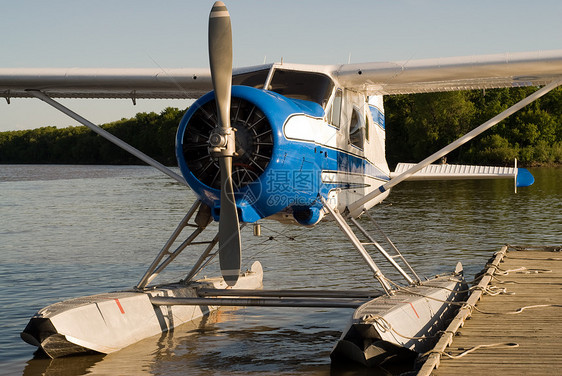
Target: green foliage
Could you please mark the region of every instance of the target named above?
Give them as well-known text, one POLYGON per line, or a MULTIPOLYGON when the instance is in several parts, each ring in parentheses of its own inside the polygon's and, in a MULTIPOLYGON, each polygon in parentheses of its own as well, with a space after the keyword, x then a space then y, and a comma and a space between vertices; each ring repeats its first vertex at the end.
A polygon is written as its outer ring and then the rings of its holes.
MULTIPOLYGON (((0 163, 43 163, 66 164, 138 164, 139 160, 101 137, 86 127, 81 126, 58 129, 54 127, 44 127, 31 130, 4 132, 0 132, 0 163)), ((174 108, 166 108, 159 114, 153 113, 139 113, 134 118, 121 120, 103 125, 102 128, 166 165, 175 165, 175 133, 178 125, 185 111, 174 108)))
MULTIPOLYGON (((391 96, 385 98, 388 162, 392 166, 399 162, 413 162, 421 160, 514 104, 537 89, 532 87, 458 92, 391 96)), ((447 156, 449 163, 463 163, 505 165, 511 164, 516 157, 525 165, 549 164, 561 163, 562 131, 562 89, 558 88, 495 126, 483 134, 447 156)))
POLYGON ((477 154, 480 159, 480 163, 498 165, 507 164, 511 164, 518 155, 518 149, 511 146, 508 140, 497 134, 491 134, 483 138, 479 144, 479 146, 477 154))

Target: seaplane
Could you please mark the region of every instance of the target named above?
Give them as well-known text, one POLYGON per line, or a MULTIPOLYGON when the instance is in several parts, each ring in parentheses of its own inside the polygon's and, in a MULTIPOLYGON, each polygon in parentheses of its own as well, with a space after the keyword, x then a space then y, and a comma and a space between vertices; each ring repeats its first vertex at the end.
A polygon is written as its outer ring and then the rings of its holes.
POLYGON ((562 84, 562 50, 511 54, 338 65, 306 65, 282 62, 233 69, 231 20, 225 4, 217 0, 209 15, 209 69, 0 69, 0 95, 9 102, 15 98, 38 98, 193 190, 198 199, 187 212, 136 286, 120 291, 75 298, 47 306, 34 314, 20 336, 52 358, 83 353, 110 353, 203 316, 224 306, 343 307, 354 309, 350 321, 330 354, 334 361, 351 360, 368 366, 387 362, 406 354, 417 356, 427 350, 447 320, 466 298, 467 288, 460 264, 454 271, 427 279, 420 278, 387 235, 381 234, 378 241, 370 232, 378 223, 368 210, 383 201, 398 183, 415 180, 512 178, 517 186, 528 186, 535 180, 527 170, 515 167, 496 167, 435 164, 447 154, 562 84), (347 250, 359 253, 373 275, 373 285, 357 290, 264 290, 262 265, 256 260, 248 270, 241 271, 241 227, 251 223, 258 232, 260 219, 275 220, 295 226, 321 226, 324 221, 334 221, 350 242, 347 250), (391 172, 385 157, 385 119, 382 96, 396 94, 513 87, 536 86, 538 90, 417 164, 400 164, 391 172), (180 175, 59 103, 54 98, 126 98, 136 100, 147 98, 196 98, 179 124, 176 139, 176 153, 180 175), (204 243, 204 251, 180 282, 158 284, 153 282, 186 247, 204 243), (204 267, 217 255, 222 276, 198 278, 204 267), (203 243, 200 236, 213 221, 218 222, 218 232, 203 243), (381 261, 404 281, 393 281, 382 273, 381 261))

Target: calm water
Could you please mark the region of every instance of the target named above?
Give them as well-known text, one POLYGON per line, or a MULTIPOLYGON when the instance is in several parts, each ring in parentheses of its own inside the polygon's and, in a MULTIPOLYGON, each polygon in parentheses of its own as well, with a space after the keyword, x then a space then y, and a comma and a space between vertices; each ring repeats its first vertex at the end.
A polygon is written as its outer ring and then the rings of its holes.
MULTIPOLYGON (((180 327, 172 334, 153 337, 109 356, 85 356, 54 360, 33 359, 34 348, 19 339, 19 333, 38 309, 64 299, 130 287, 136 284, 153 258, 194 200, 191 192, 148 167, 64 166, 0 166, 0 328, 0 374, 49 375, 129 375, 315 374, 368 374, 363 368, 337 368, 330 365, 329 354, 352 310, 248 308, 216 314, 201 322, 180 327)), ((536 184, 514 195, 511 181, 428 182, 406 183, 396 188, 385 202, 372 210, 381 225, 420 273, 427 276, 453 269, 457 261, 463 261, 468 278, 481 269, 488 258, 504 244, 560 244, 562 227, 562 168, 533 169, 536 184)), ((333 224, 326 223, 310 229, 263 222, 262 237, 253 237, 249 227, 243 233, 245 266, 257 259, 263 263, 265 288, 367 288, 375 285, 368 270, 333 224)), ((183 277, 200 250, 186 251, 157 282, 174 281, 183 277)), ((383 369, 374 374, 387 374, 383 369)))

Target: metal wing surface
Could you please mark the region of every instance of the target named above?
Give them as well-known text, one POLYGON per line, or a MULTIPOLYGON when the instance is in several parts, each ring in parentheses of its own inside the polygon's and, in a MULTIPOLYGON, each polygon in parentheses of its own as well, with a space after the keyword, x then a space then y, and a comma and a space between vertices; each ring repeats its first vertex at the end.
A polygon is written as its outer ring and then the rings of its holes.
POLYGON ((212 90, 210 71, 206 69, 101 69, 79 68, 51 68, 43 69, 31 68, 9 69, 0 69, 0 96, 7 98, 32 97, 27 90, 40 90, 50 97, 57 98, 128 98, 135 99, 139 98, 157 99, 176 98, 187 99, 196 98, 212 90))
MULTIPOLYGON (((392 62, 373 62, 354 64, 314 66, 300 65, 303 69, 310 69, 331 74, 341 86, 354 90, 366 92, 370 95, 380 94, 387 95, 430 92, 544 85, 562 77, 562 50, 415 60, 392 62)), ((41 69, 35 68, 0 68, 0 98, 32 97, 27 90, 40 90, 52 98, 128 98, 132 99, 151 98, 196 98, 213 89, 209 69, 116 69, 60 68, 41 69)), ((271 64, 233 69, 234 75, 267 69, 271 64)))
POLYGON ((345 87, 367 92, 371 95, 378 94, 387 95, 447 91, 526 86, 539 86, 547 84, 562 77, 562 50, 473 56, 389 62, 356 64, 348 64, 334 67, 332 75, 345 87))

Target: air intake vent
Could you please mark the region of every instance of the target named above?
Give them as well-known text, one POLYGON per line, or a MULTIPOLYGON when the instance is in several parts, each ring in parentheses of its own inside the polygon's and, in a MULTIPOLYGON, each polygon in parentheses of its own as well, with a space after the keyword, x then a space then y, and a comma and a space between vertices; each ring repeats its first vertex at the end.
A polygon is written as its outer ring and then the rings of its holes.
MULTIPOLYGON (((239 189, 257 179, 265 170, 271 159, 273 148, 273 136, 271 126, 265 114, 255 105, 247 100, 233 97, 231 105, 231 126, 236 129, 236 154, 233 158, 233 182, 235 189, 239 189)), ((220 189, 220 174, 218 160, 212 156, 209 150, 209 136, 217 126, 216 103, 212 99, 197 109, 187 124, 183 139, 182 146, 183 153, 187 166, 196 178, 209 187, 220 189)))

